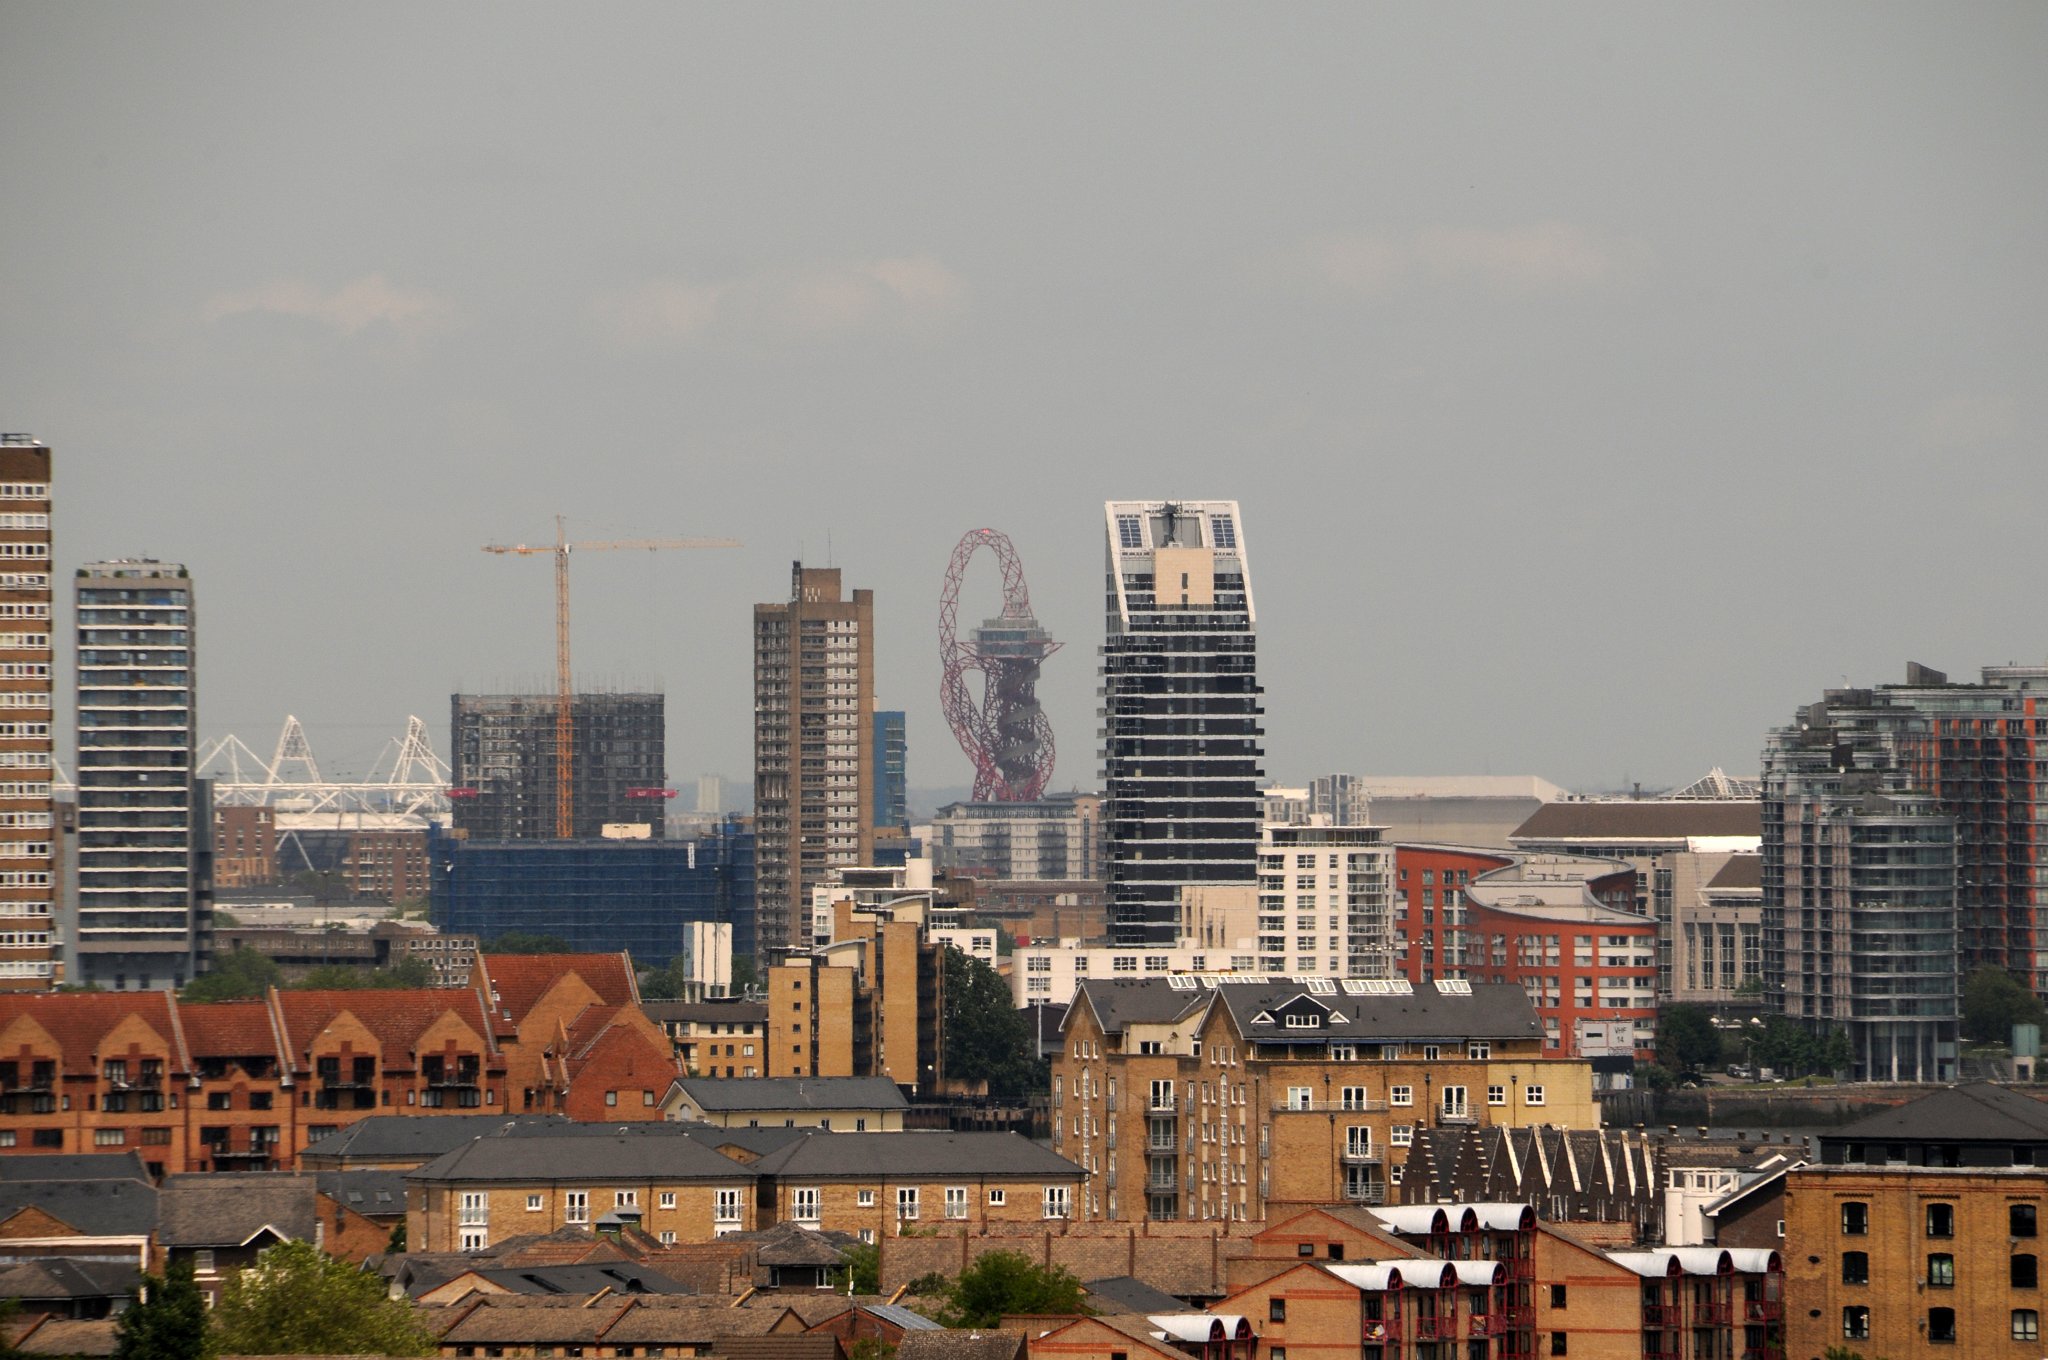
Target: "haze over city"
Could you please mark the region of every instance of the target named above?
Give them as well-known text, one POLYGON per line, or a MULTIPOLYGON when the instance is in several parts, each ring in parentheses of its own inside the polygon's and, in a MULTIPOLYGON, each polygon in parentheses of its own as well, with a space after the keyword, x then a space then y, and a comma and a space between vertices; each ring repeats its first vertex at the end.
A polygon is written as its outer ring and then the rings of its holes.
MULTIPOLYGON (((571 537, 734 536, 745 549, 576 561, 578 679, 666 690, 671 781, 751 769, 749 606, 784 594, 793 558, 875 590, 879 703, 908 711, 912 784, 965 785, 971 773, 939 715, 936 604, 948 552, 969 527, 1003 528, 1022 551, 1038 616, 1063 643, 1038 688, 1061 740, 1054 788, 1092 787, 1105 498, 1237 498, 1257 593, 1268 774, 1524 772, 1583 789, 1681 784, 1713 765, 1753 772, 1764 731, 1829 685, 1899 679, 1910 657, 1968 677, 1981 664, 2042 659, 2034 551, 2048 496, 2033 439, 2043 408, 2048 15, 2036 8, 1564 6, 1538 10, 814 7, 523 9, 27 6, 0 7, 8 208, 0 232, 0 412, 59 451, 60 564, 142 553, 190 564, 197 592, 201 736, 233 732, 266 752, 286 711, 301 716, 328 766, 361 771, 416 712, 444 739, 451 691, 548 687, 552 622, 547 565, 485 556, 484 543, 571 537)), ((997 587, 984 559, 961 614, 994 612, 997 587)))

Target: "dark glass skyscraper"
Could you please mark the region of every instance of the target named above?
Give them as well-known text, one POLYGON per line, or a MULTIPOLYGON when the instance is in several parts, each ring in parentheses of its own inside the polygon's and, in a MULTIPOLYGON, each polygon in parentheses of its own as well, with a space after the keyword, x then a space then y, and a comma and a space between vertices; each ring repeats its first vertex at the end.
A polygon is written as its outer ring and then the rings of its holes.
POLYGON ((1113 934, 1118 943, 1165 943, 1179 936, 1182 887, 1256 881, 1261 818, 1262 692, 1257 680, 1254 602, 1238 504, 1233 501, 1118 501, 1106 503, 1106 632, 1102 658, 1106 840, 1113 934))

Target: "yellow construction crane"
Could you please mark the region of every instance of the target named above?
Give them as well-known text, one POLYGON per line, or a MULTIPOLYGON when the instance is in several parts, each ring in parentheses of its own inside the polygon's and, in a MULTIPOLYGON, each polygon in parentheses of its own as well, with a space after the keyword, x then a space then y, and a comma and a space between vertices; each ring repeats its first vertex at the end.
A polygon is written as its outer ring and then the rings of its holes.
POLYGON ((566 538, 564 517, 557 515, 557 541, 552 545, 485 545, 484 551, 496 554, 525 555, 553 554, 555 565, 558 701, 555 725, 556 771, 556 835, 561 839, 573 838, 573 739, 569 567, 570 553, 591 551, 737 548, 743 545, 737 540, 721 538, 604 540, 571 543, 566 538))

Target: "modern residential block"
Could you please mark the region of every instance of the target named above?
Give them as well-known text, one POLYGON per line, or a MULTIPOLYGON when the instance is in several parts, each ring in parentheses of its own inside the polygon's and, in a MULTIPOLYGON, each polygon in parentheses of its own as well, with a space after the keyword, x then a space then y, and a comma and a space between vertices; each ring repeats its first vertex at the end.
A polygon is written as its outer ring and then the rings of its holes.
POLYGON ((89 563, 76 575, 76 665, 78 736, 77 928, 71 951, 77 962, 75 981, 115 990, 180 987, 205 967, 210 949, 211 800, 193 778, 196 724, 193 586, 185 566, 145 558, 89 563))
POLYGON ((1116 943, 1165 944, 1178 937, 1181 887, 1256 882, 1261 820, 1262 694, 1257 677, 1254 596, 1236 501, 1115 501, 1105 504, 1107 570, 1101 701, 1108 858, 1116 943))
POLYGON ((755 825, 757 856, 757 947, 762 951, 807 947, 809 897, 830 867, 873 863, 876 784, 873 594, 859 589, 845 599, 838 568, 808 568, 792 563, 789 600, 755 605, 753 618, 755 671, 755 825))
POLYGON ((54 923, 59 878, 52 780, 54 759, 51 541, 52 450, 29 434, 0 433, 0 991, 43 991, 64 981, 54 923))

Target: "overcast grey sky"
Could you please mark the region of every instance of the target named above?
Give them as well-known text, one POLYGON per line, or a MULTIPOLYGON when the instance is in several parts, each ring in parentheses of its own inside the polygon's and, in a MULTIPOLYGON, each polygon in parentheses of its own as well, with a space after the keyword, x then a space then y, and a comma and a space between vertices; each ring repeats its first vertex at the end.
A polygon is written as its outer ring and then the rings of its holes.
MULTIPOLYGON (((1898 678, 1909 656, 1954 671, 2043 656, 2044 395, 2048 382, 2048 5, 1981 5, 71 5, 0 2, 0 429, 34 431, 58 452, 58 564, 143 553, 190 563, 200 596, 201 724, 267 751, 286 711, 303 718, 328 765, 360 769, 415 711, 444 739, 451 690, 550 683, 550 569, 477 551, 486 542, 549 537, 558 511, 576 536, 733 535, 744 551, 578 558, 574 585, 579 676, 667 689, 672 778, 751 772, 749 606, 785 594, 790 559, 835 563, 878 596, 881 705, 909 709, 913 785, 969 781, 937 706, 936 600, 952 543, 985 523, 1018 543, 1041 618, 1066 643, 1041 685, 1062 744, 1055 787, 1092 784, 1105 497, 1237 497, 1259 603, 1270 772, 1537 773, 1574 788, 1681 782, 1716 764, 1753 771, 1763 732, 1830 684, 1898 678)), ((997 585, 984 556, 962 617, 992 609, 997 585)))

